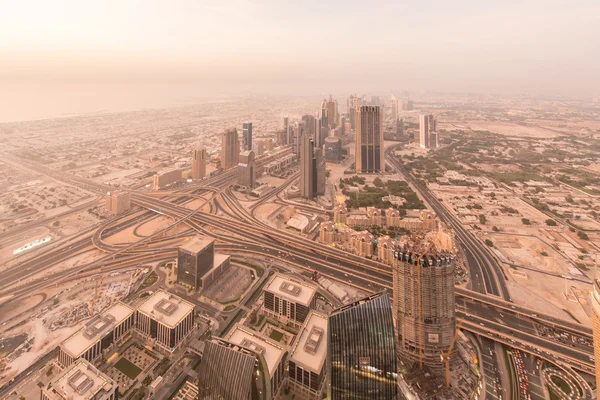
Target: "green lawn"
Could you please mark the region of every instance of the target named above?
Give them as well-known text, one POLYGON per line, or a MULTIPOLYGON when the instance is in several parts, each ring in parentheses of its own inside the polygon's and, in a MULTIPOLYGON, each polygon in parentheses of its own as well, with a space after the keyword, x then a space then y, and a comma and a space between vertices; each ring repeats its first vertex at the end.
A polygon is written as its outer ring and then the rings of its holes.
POLYGON ((123 373, 128 377, 133 380, 138 376, 141 371, 141 369, 135 365, 125 358, 121 358, 115 365, 115 368, 123 373))
POLYGON ((278 342, 280 342, 283 337, 283 333, 282 333, 278 331, 273 329, 270 334, 270 338, 278 342))

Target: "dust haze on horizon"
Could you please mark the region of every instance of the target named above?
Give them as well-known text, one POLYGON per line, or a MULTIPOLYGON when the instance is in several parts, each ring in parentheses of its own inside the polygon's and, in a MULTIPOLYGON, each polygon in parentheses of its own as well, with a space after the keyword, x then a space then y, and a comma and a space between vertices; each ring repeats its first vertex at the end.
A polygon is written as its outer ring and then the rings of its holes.
POLYGON ((334 1, 326 2, 308 1, 242 0, 216 2, 187 0, 170 2, 133 0, 96 2, 66 0, 50 2, 25 0, 18 2, 3 2, 0 20, 0 122, 108 110, 113 111, 184 104, 218 94, 269 94, 302 95, 326 93, 468 92, 548 94, 570 96, 597 96, 600 88, 600 23, 600 3, 596 1, 528 1, 484 2, 472 1, 334 1))

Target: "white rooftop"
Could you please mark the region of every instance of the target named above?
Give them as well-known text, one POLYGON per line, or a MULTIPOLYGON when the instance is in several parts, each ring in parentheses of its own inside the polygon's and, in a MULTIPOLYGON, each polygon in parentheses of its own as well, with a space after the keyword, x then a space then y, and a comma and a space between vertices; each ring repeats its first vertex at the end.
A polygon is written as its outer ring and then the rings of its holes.
POLYGON ((302 282, 291 279, 278 274, 275 274, 268 283, 264 290, 285 298, 289 300, 309 307, 316 292, 315 288, 302 282))
POLYGON ((295 344, 291 352, 290 360, 303 367, 303 369, 311 371, 317 374, 321 373, 327 354, 327 317, 319 312, 311 311, 308 315, 299 334, 296 338, 295 344))
POLYGON ((176 327, 188 314, 194 310, 194 305, 177 296, 161 290, 159 290, 153 294, 143 303, 138 307, 138 311, 163 324, 170 328, 176 327))
POLYGON ((218 268, 229 259, 230 259, 230 255, 219 253, 215 253, 214 255, 214 259, 213 266, 210 270, 203 275, 202 278, 204 278, 211 274, 215 270, 218 268))
POLYGON ((104 311, 99 315, 89 320, 84 327, 65 340, 61 345, 62 349, 69 353, 72 357, 76 358, 80 356, 99 341, 106 333, 113 329, 133 314, 134 310, 130 307, 122 303, 117 303, 104 311))
POLYGON ((56 379, 51 382, 51 386, 54 390, 45 389, 44 393, 52 400, 64 399, 73 400, 83 400, 92 399, 101 394, 107 394, 116 388, 116 384, 109 378, 94 367, 86 360, 80 359, 63 371, 56 379))
POLYGON ((270 377, 273 377, 278 366, 282 361, 283 356, 285 352, 284 348, 262 336, 257 332, 251 329, 241 325, 236 325, 227 338, 229 342, 240 345, 261 354, 265 359, 269 372, 270 377))
POLYGON ((210 244, 214 242, 214 239, 203 237, 196 236, 189 240, 183 243, 180 247, 180 249, 185 250, 193 254, 196 254, 200 252, 210 245, 210 244))

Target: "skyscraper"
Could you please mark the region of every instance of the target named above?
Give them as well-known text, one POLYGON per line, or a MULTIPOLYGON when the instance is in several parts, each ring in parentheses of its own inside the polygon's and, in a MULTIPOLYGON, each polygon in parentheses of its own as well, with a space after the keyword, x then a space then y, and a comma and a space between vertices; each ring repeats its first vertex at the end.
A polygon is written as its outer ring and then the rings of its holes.
POLYGON ((331 128, 335 127, 337 120, 337 101, 332 100, 332 95, 330 95, 328 100, 327 103, 327 109, 328 123, 331 128))
POLYGON ((242 131, 243 149, 246 150, 252 150, 252 123, 250 122, 248 123, 243 123, 242 131))
POLYGON ((395 97, 397 96, 392 95, 391 98, 391 114, 392 124, 395 124, 398 119, 398 99, 395 97))
POLYGON ((379 106, 360 106, 356 113, 356 124, 357 128, 356 139, 355 164, 355 169, 357 173, 372 173, 385 171, 384 147, 383 130, 381 114, 381 110, 379 106))
MULTIPOLYGON (((453 232, 441 229, 437 231, 429 232, 424 240, 418 241, 409 240, 394 252, 396 259, 393 264, 393 300, 398 338, 398 350, 400 359, 410 366, 416 362, 440 373, 445 369, 445 358, 448 354, 456 331, 455 306, 454 269, 455 260, 453 232)), ((449 356, 451 364, 455 356, 454 350, 449 356)))
POLYGON ((317 178, 316 173, 317 161, 314 152, 314 141, 306 134, 302 134, 300 142, 300 175, 299 188, 301 197, 308 199, 313 199, 316 194, 317 188, 317 178))
POLYGON ((420 147, 425 148, 435 148, 439 146, 438 141, 436 130, 436 121, 431 113, 426 115, 420 115, 420 130, 419 143, 420 147))
POLYGON ((596 387, 598 388, 600 384, 600 282, 598 279, 594 279, 591 299, 592 303, 592 323, 593 335, 594 357, 596 361, 595 365, 596 383, 596 387))
POLYGON ((202 148, 198 147, 193 150, 192 163, 192 179, 203 179, 206 175, 206 159, 207 157, 205 148, 203 146, 202 148))
POLYGON ((328 329, 328 341, 329 345, 327 362, 329 383, 328 388, 328 399, 381 400, 398 400, 396 344, 393 324, 391 304, 388 296, 385 292, 372 295, 334 310, 329 316, 328 329))
POLYGON ((301 142, 301 138, 305 131, 304 123, 300 122, 295 125, 292 131, 291 139, 289 144, 291 144, 293 153, 299 155, 300 153, 301 142))
POLYGON ((247 150, 240 153, 240 162, 238 165, 238 184, 241 186, 245 186, 251 188, 254 186, 255 182, 256 167, 255 164, 255 156, 253 150, 247 150))
POLYGON ((420 130, 419 141, 419 146, 422 148, 430 148, 429 142, 430 122, 430 115, 420 115, 420 122, 419 126, 420 130))
POLYGON ((237 130, 235 128, 231 128, 226 130, 222 135, 221 156, 221 161, 223 169, 227 169, 238 165, 239 161, 239 156, 240 148, 237 130))
POLYGON ((316 126, 316 120, 315 116, 310 114, 307 114, 302 116, 302 121, 304 125, 305 131, 310 137, 315 138, 317 124, 316 126))

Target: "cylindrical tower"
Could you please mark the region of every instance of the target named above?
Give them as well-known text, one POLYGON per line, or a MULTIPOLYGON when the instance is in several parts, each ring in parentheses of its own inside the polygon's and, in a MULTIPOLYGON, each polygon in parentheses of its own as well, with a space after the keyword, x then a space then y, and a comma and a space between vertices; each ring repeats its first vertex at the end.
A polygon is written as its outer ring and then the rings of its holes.
POLYGON ((444 359, 449 355, 451 364, 455 356, 455 350, 450 351, 456 328, 455 306, 454 271, 455 256, 452 252, 437 250, 435 244, 426 242, 416 243, 412 242, 395 251, 395 260, 393 268, 394 311, 398 337, 398 349, 400 358, 408 364, 421 363, 434 371, 441 372, 445 369, 444 359))

